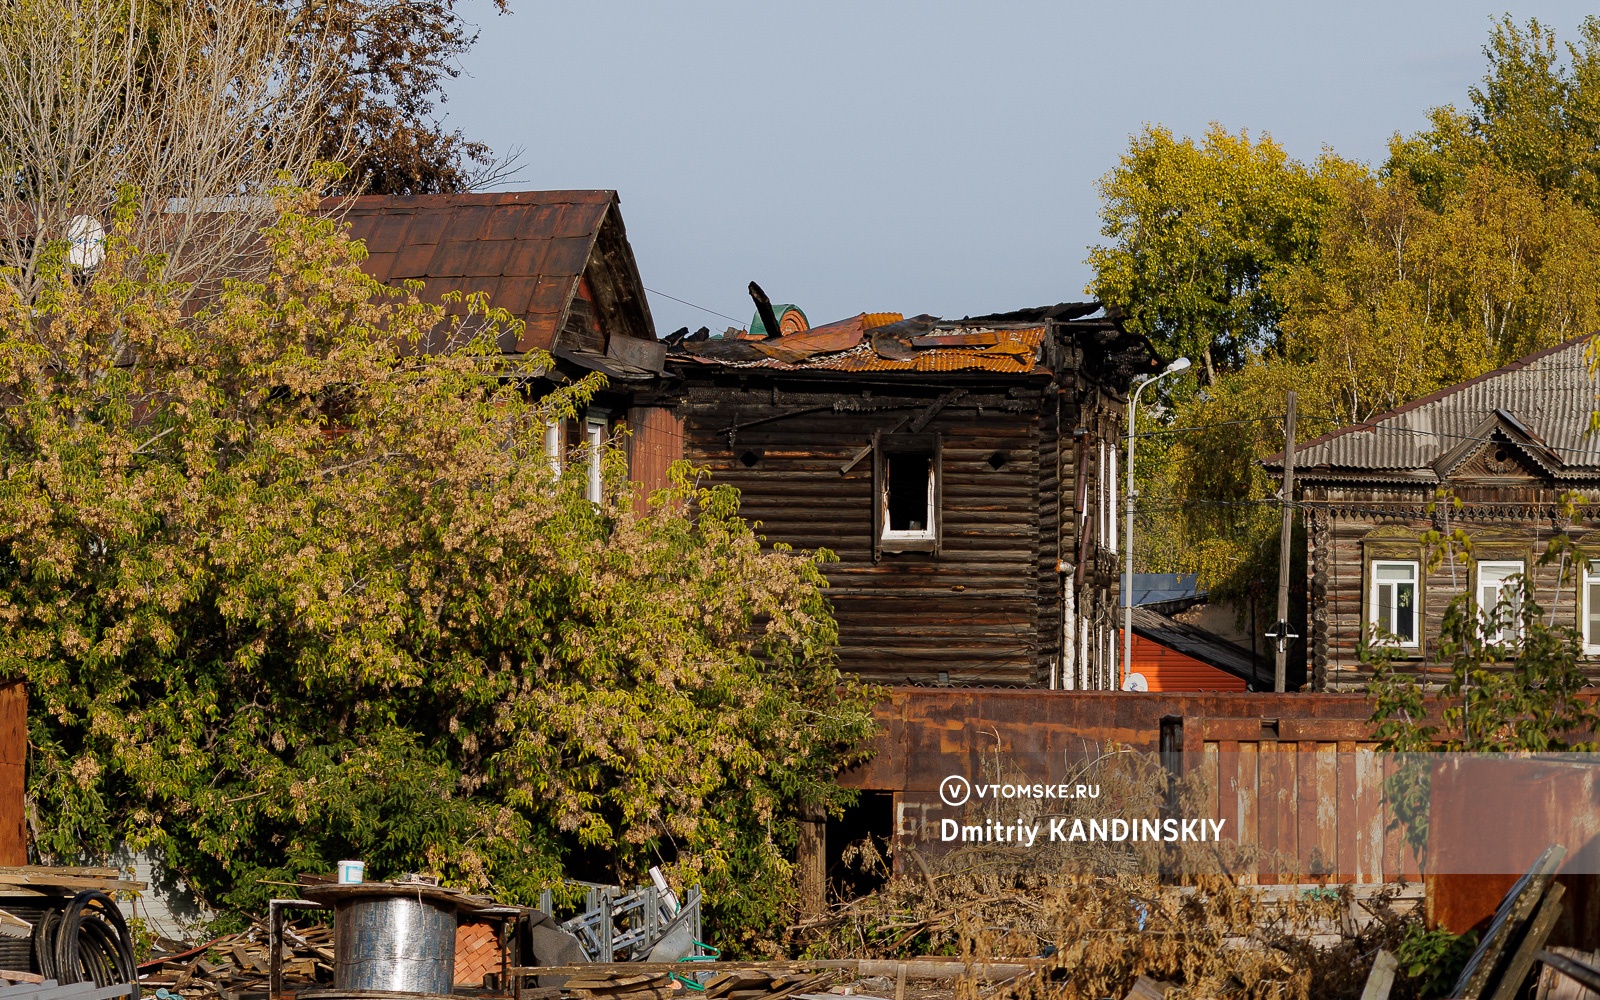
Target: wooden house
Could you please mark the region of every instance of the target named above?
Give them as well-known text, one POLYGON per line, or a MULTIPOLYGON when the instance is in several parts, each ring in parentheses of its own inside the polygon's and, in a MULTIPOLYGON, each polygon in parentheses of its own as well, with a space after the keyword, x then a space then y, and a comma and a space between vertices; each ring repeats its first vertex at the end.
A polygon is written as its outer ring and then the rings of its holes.
POLYGON ((378 280, 395 284, 412 278, 424 282, 423 298, 438 303, 447 292, 486 293, 492 305, 506 309, 526 324, 519 337, 506 336, 499 345, 508 355, 543 349, 555 359, 548 380, 561 383, 596 371, 606 376, 608 385, 575 420, 565 420, 549 429, 546 445, 554 461, 587 461, 593 494, 600 492, 599 466, 585 457, 593 444, 609 438, 625 422, 634 432, 623 439, 631 454, 633 478, 649 489, 665 485, 671 460, 682 453, 675 439, 676 425, 663 411, 635 409, 637 391, 654 385, 665 373, 666 347, 657 338, 640 275, 626 235, 615 190, 359 197, 351 201, 331 199, 325 207, 350 223, 350 238, 362 240, 370 253, 362 268, 378 280))
MULTIPOLYGON (((1428 662, 1448 603, 1463 594, 1478 615, 1496 607, 1513 577, 1530 574, 1538 603, 1557 621, 1579 629, 1587 653, 1600 654, 1600 564, 1559 560, 1537 565, 1552 538, 1564 534, 1593 551, 1600 551, 1600 528, 1594 505, 1579 505, 1571 519, 1562 498, 1573 493, 1600 500, 1600 438, 1589 430, 1600 390, 1582 338, 1548 349, 1368 420, 1313 439, 1296 450, 1296 485, 1306 529, 1310 684, 1317 690, 1362 690, 1369 678, 1359 661, 1358 645, 1364 637, 1392 644, 1403 665, 1428 662), (1429 543, 1430 530, 1447 537, 1458 528, 1472 537, 1471 554, 1429 543)), ((1267 463, 1280 469, 1281 455, 1267 463)))
POLYGON ((776 337, 693 337, 675 342, 666 364, 674 378, 663 384, 652 405, 681 421, 682 455, 742 492, 745 513, 769 539, 810 550, 827 548, 839 558, 825 569, 840 631, 838 654, 842 667, 878 683, 1105 689, 1116 685, 1119 442, 1128 382, 1155 364, 1148 342, 1125 333, 1092 302, 959 319, 872 313, 776 337))

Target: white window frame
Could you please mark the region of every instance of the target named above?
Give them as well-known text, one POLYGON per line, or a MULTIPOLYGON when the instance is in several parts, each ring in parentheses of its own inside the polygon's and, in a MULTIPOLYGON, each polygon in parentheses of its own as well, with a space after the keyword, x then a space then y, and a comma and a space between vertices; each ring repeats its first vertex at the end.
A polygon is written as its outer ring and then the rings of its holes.
POLYGON ((603 501, 603 448, 608 436, 607 418, 603 415, 590 414, 585 418, 585 431, 587 455, 587 497, 590 502, 598 504, 603 501))
MULTIPOLYGON (((1407 649, 1418 648, 1421 643, 1421 596, 1420 565, 1416 560, 1394 559, 1375 559, 1370 564, 1370 576, 1367 619, 1374 643, 1407 649), (1379 592, 1382 586, 1407 581, 1379 581, 1379 567, 1403 566, 1410 569, 1413 589, 1411 639, 1392 639, 1378 635, 1379 592)), ((1398 600, 1391 601, 1391 607, 1398 611, 1398 600)))
POLYGON ((918 530, 896 530, 891 528, 889 506, 889 485, 892 474, 890 468, 896 454, 924 454, 920 452, 908 452, 900 453, 890 452, 884 456, 883 482, 879 498, 880 518, 882 526, 881 541, 936 540, 937 497, 936 488, 937 459, 935 454, 928 452, 927 510, 924 521, 925 528, 918 530))
POLYGON ((563 472, 565 454, 565 418, 557 418, 546 423, 545 429, 544 448, 553 473, 558 476, 563 472))
POLYGON ((1119 449, 1114 446, 1109 449, 1110 464, 1109 468, 1108 509, 1108 517, 1109 529, 1106 546, 1111 553, 1118 553, 1118 473, 1119 449))
POLYGON ((1591 602, 1590 585, 1600 586, 1600 560, 1586 562, 1581 575, 1581 590, 1580 599, 1581 615, 1580 624, 1583 637, 1583 652, 1589 655, 1600 655, 1600 627, 1591 631, 1591 614, 1600 615, 1600 607, 1594 607, 1591 602))
MULTIPOLYGON (((1525 560, 1483 559, 1477 561, 1474 597, 1479 622, 1486 622, 1491 611, 1498 608, 1508 577, 1527 573, 1525 560), (1485 571, 1493 572, 1496 577, 1495 583, 1496 599, 1494 604, 1486 606, 1483 599, 1485 571)), ((1520 622, 1515 620, 1487 641, 1501 644, 1518 641, 1521 637, 1520 622)))

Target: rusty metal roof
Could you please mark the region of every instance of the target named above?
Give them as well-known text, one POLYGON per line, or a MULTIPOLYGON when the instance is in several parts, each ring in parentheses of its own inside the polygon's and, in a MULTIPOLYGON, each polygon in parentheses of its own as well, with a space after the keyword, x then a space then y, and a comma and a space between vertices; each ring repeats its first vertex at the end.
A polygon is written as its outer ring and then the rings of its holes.
POLYGON ((386 284, 414 278, 425 282, 424 298, 437 302, 446 291, 486 292, 492 305, 502 307, 525 321, 526 328, 514 350, 548 349, 553 347, 592 260, 604 256, 611 272, 603 276, 615 301, 608 303, 630 335, 655 339, 637 270, 622 231, 617 193, 609 190, 401 196, 363 196, 348 202, 329 200, 329 211, 343 212, 351 227, 350 238, 364 240, 369 253, 362 270, 386 284), (600 243, 615 244, 608 253, 595 253, 600 243))
MULTIPOLYGON (((1600 437, 1590 432, 1591 416, 1599 406, 1600 384, 1589 363, 1587 336, 1530 355, 1501 368, 1431 394, 1362 423, 1350 425, 1306 442, 1296 452, 1297 473, 1313 476, 1345 470, 1367 476, 1434 481, 1493 436, 1506 441, 1538 465, 1559 478, 1600 476, 1600 437)), ((1269 466, 1282 466, 1282 453, 1265 460, 1269 466)))
POLYGON ((769 339, 684 342, 673 350, 676 358, 727 367, 806 371, 869 372, 944 372, 981 371, 1027 375, 1037 368, 1047 330, 1045 325, 1011 326, 941 322, 929 315, 883 322, 899 314, 862 314, 791 336, 769 339))

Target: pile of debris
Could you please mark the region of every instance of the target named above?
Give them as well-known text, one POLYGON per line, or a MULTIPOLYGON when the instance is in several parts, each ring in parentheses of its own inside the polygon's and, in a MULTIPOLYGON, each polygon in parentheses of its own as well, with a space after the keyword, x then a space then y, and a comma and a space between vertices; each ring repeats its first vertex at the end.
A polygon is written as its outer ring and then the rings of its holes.
MULTIPOLYGON (((258 920, 243 932, 214 939, 206 945, 155 958, 140 965, 140 985, 150 990, 160 988, 185 997, 219 996, 223 1000, 264 1000, 268 997, 271 954, 266 923, 258 920)), ((283 980, 287 986, 296 987, 333 983, 333 928, 324 925, 302 924, 284 928, 284 944, 281 956, 283 980)))
MULTIPOLYGON (((832 971, 818 973, 741 970, 711 974, 702 982, 697 978, 706 1000, 782 1000, 828 989, 838 974, 832 971)), ((561 988, 564 994, 578 1000, 667 1000, 685 997, 688 989, 676 973, 610 973, 573 976, 561 988)), ((687 976, 694 963, 685 963, 687 976)))

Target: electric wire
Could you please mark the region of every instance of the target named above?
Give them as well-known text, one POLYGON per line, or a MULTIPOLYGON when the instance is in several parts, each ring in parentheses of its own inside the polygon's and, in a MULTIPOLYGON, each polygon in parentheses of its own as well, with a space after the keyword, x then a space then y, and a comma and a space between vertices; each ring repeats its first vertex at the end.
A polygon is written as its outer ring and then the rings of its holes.
POLYGON ((645 290, 651 294, 655 294, 706 313, 728 320, 736 324, 742 329, 748 329, 748 324, 744 321, 696 304, 661 291, 646 286, 645 290))

